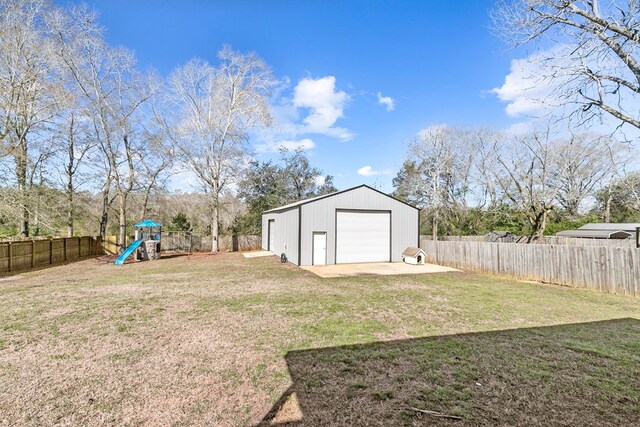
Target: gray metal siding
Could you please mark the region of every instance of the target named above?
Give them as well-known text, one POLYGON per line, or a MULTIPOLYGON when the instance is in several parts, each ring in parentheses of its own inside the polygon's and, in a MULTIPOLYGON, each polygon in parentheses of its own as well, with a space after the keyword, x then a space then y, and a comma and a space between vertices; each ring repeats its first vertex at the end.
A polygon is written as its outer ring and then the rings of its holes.
MULTIPOLYGON (((335 257, 336 237, 335 233, 336 217, 336 209, 371 210, 391 210, 391 262, 401 262, 402 252, 408 247, 415 247, 418 243, 418 210, 402 203, 376 191, 364 187, 360 187, 353 190, 315 201, 301 206, 302 212, 301 237, 301 265, 312 265, 312 232, 327 232, 327 264, 335 264, 335 257)), ((263 219, 263 229, 265 228, 264 219, 268 214, 264 214, 263 219)), ((297 238, 297 218, 295 229, 297 238)))
POLYGON ((262 248, 268 251, 268 220, 274 219, 271 238, 272 240, 273 252, 278 255, 285 253, 289 261, 298 265, 298 225, 299 211, 297 207, 280 213, 266 213, 262 215, 262 248))

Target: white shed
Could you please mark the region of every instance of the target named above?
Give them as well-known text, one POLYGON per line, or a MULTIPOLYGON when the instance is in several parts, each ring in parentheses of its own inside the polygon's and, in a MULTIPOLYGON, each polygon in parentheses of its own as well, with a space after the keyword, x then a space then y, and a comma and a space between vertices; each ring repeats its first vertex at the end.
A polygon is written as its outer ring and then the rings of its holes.
POLYGON ((393 197, 365 185, 353 188, 297 202, 264 212, 262 216, 262 248, 278 255, 284 253, 291 262, 298 265, 313 265, 372 262, 402 262, 402 252, 406 247, 419 245, 419 209, 393 197))

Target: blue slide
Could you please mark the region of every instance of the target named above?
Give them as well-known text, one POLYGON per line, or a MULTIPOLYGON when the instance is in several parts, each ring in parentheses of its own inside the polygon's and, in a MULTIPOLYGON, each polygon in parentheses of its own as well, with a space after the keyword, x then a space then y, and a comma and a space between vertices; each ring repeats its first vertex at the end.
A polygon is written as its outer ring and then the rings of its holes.
POLYGON ((115 265, 123 265, 125 260, 141 245, 143 241, 141 240, 136 240, 115 260, 115 265))

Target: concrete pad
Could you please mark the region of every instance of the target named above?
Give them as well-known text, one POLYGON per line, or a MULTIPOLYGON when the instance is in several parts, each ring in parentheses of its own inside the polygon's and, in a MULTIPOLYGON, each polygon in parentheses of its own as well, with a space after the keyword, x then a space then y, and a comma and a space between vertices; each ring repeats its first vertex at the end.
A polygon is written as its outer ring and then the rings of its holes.
POLYGON ((275 254, 269 251, 252 251, 250 252, 244 252, 243 255, 246 258, 250 258, 265 257, 272 256, 275 254))
POLYGON ((461 271, 453 268, 432 264, 414 265, 398 262, 395 263, 373 263, 351 264, 326 265, 322 266, 301 266, 300 268, 311 272, 322 278, 348 277, 368 275, 392 275, 425 274, 461 271))

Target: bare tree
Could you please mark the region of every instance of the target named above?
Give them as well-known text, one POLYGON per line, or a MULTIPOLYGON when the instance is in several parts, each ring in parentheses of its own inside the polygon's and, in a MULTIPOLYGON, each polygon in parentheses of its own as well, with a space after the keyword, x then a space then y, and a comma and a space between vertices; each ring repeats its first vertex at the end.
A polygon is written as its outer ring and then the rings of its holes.
POLYGON ((432 126, 420 132, 409 147, 408 160, 404 163, 403 168, 394 180, 396 194, 425 209, 431 217, 432 239, 437 240, 440 221, 443 217, 453 211, 453 207, 458 206, 464 208, 468 207, 468 198, 470 194, 472 177, 471 172, 475 157, 474 140, 470 131, 446 126, 432 126))
POLYGON ((46 11, 47 2, 40 1, 2 0, 0 4, 0 145, 3 152, 13 157, 15 165, 15 177, 18 190, 18 198, 17 202, 20 207, 20 231, 23 237, 29 237, 29 173, 36 167, 32 161, 32 151, 41 152, 37 136, 43 125, 58 112, 57 103, 64 94, 55 77, 56 69, 51 53, 51 44, 44 34, 43 17, 46 11))
POLYGON ((218 243, 221 197, 230 187, 240 179, 247 164, 248 146, 248 131, 255 126, 268 125, 271 119, 267 101, 272 83, 271 73, 264 61, 252 53, 241 54, 226 46, 217 54, 221 64, 215 67, 202 60, 193 60, 174 71, 169 81, 170 98, 167 106, 156 114, 164 124, 169 137, 175 145, 176 158, 194 173, 208 196, 210 205, 210 222, 212 237, 212 252, 218 252, 218 243))
POLYGON ((549 213, 555 208, 560 190, 558 186, 554 184, 554 178, 559 175, 564 175, 568 166, 571 162, 570 153, 563 153, 556 149, 556 145, 549 127, 515 136, 505 134, 501 140, 495 142, 493 156, 496 162, 492 172, 505 198, 513 204, 525 217, 530 227, 529 242, 544 235, 549 213))
MULTIPOLYGON (((495 26, 508 42, 517 46, 544 38, 551 40, 555 47, 546 51, 538 57, 541 80, 555 87, 552 96, 569 106, 575 107, 571 114, 577 113, 583 122, 604 114, 640 129, 637 104, 640 91, 640 3, 636 0, 502 0, 492 13, 495 26)), ((534 86, 542 82, 531 82, 534 86)))
POLYGON ((614 173, 619 156, 627 147, 615 142, 609 137, 586 134, 579 134, 566 139, 555 140, 553 150, 557 153, 552 157, 551 174, 551 185, 557 188, 557 200, 560 206, 570 215, 575 216, 579 214, 579 209, 586 198, 593 195, 595 191, 603 186, 610 176, 614 173))
POLYGON ((61 170, 58 175, 59 182, 65 195, 65 211, 67 236, 71 238, 74 234, 74 224, 76 217, 76 202, 75 197, 79 187, 85 181, 81 178, 83 174, 82 167, 86 165, 86 161, 95 145, 91 137, 89 117, 82 111, 71 105, 64 113, 56 123, 53 132, 54 143, 58 148, 59 163, 61 170))
POLYGON ((91 117, 94 137, 104 157, 104 183, 102 187, 103 211, 100 228, 102 236, 106 233, 108 211, 111 202, 110 193, 113 187, 117 203, 119 230, 119 242, 121 250, 125 248, 127 219, 127 203, 136 183, 137 167, 140 163, 140 150, 142 130, 139 126, 139 115, 145 103, 153 96, 155 88, 151 79, 141 75, 135 70, 135 58, 132 52, 121 48, 115 49, 107 46, 102 36, 102 29, 97 25, 95 13, 82 6, 71 10, 70 15, 60 12, 49 17, 49 24, 58 46, 57 53, 64 64, 91 117))
POLYGON ((141 152, 140 183, 139 188, 142 192, 142 200, 140 212, 140 218, 146 218, 149 213, 149 203, 153 191, 164 187, 166 181, 171 175, 171 169, 173 162, 174 150, 170 142, 164 139, 164 132, 160 129, 146 129, 144 136, 146 143, 141 152))
POLYGON ((476 157, 473 169, 474 178, 476 182, 476 197, 479 207, 496 208, 503 200, 503 195, 500 190, 500 184, 494 172, 496 163, 496 147, 499 147, 505 139, 505 134, 489 129, 478 129, 474 134, 476 141, 475 147, 476 153, 476 157))

